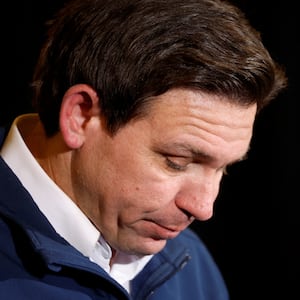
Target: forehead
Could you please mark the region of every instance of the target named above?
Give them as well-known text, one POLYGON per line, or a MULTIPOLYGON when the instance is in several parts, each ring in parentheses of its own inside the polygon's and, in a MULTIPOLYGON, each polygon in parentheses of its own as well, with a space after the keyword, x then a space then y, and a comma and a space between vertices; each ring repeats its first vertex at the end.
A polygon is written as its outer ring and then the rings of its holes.
POLYGON ((219 97, 215 95, 186 89, 173 89, 157 97, 150 106, 149 114, 151 118, 158 119, 161 117, 167 122, 178 121, 182 116, 183 120, 185 117, 190 120, 199 121, 204 125, 206 122, 222 126, 227 126, 233 129, 242 128, 247 128, 252 126, 256 115, 256 105, 246 106, 242 106, 232 102, 228 99, 219 97))
POLYGON ((207 152, 216 154, 219 152, 232 150, 232 155, 237 156, 247 151, 252 134, 253 125, 256 113, 256 105, 246 107, 235 104, 226 99, 220 98, 214 95, 183 89, 174 89, 159 96, 153 102, 150 107, 149 113, 146 118, 151 126, 152 130, 152 134, 157 140, 166 143, 182 144, 189 143, 192 148, 205 148, 207 152))

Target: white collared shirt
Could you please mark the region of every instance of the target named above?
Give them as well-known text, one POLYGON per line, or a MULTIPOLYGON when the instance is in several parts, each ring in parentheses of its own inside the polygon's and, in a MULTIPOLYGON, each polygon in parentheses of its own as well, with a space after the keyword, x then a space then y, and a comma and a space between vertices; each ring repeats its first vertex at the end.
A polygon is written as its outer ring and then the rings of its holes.
POLYGON ((151 255, 140 257, 123 253, 117 252, 113 266, 109 265, 112 254, 111 248, 104 240, 97 229, 79 208, 54 182, 45 172, 38 163, 33 156, 23 140, 18 127, 22 128, 33 125, 37 120, 37 114, 27 114, 18 117, 13 123, 2 148, 0 154, 4 160, 10 167, 28 191, 39 208, 57 232, 59 234, 80 252, 91 260, 99 265, 117 281, 129 292, 129 282, 133 278, 140 272, 147 262, 151 259, 151 255))

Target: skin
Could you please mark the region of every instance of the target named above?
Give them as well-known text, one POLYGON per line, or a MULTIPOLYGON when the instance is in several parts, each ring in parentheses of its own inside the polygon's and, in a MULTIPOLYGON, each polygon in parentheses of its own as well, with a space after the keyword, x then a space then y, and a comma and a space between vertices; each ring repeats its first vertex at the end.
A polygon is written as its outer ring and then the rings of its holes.
POLYGON ((182 89, 171 90, 160 96, 149 106, 149 113, 142 118, 133 120, 123 127, 113 136, 109 135, 105 129, 104 122, 99 116, 98 99, 94 91, 86 85, 79 85, 71 88, 66 94, 63 101, 60 118, 61 132, 52 138, 44 138, 40 125, 36 127, 37 135, 31 133, 26 140, 36 158, 47 173, 77 204, 100 231, 112 248, 140 255, 153 254, 161 250, 165 245, 167 240, 175 237, 195 220, 207 220, 212 216, 214 203, 218 193, 220 182, 226 166, 243 159, 247 152, 252 135, 253 125, 256 112, 256 106, 245 107, 237 106, 215 96, 182 89), (38 142, 34 136, 39 136, 38 142))

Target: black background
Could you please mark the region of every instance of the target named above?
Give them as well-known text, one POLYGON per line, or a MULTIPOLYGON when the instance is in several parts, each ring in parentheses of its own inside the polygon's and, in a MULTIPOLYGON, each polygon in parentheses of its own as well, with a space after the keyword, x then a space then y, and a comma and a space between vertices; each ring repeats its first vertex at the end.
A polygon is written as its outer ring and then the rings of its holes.
MULTIPOLYGON (((299 152, 297 151, 299 135, 296 119, 299 95, 297 88, 300 49, 299 44, 300 35, 299 18, 294 1, 233 0, 233 3, 242 8, 252 24, 261 32, 263 40, 273 57, 286 67, 290 86, 268 107, 259 116, 255 125, 253 138, 248 160, 232 167, 222 183, 222 188, 216 203, 214 216, 210 221, 194 223, 192 227, 203 238, 223 273, 231 295, 232 300, 300 299, 298 288, 300 276, 299 267, 300 242, 299 231, 299 188, 296 182, 299 165, 299 152)), ((2 19, 7 13, 6 22, 2 29, 2 76, 0 125, 8 125, 18 113, 31 112, 29 86, 33 69, 44 34, 44 23, 62 4, 64 0, 49 0, 35 1, 11 1, 12 7, 3 10, 2 19)))

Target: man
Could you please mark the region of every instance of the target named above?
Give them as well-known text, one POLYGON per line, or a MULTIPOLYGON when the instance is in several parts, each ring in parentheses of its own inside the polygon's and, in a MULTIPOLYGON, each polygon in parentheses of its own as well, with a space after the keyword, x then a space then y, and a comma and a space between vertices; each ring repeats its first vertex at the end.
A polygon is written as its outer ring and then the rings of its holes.
POLYGON ((37 113, 21 115, 13 123, 8 133, 4 133, 1 152, 0 211, 1 253, 0 296, 9 299, 195 299, 225 300, 229 298, 225 283, 218 268, 202 242, 188 227, 195 220, 206 220, 211 217, 220 182, 227 166, 243 159, 247 153, 257 113, 271 101, 286 84, 284 72, 272 59, 262 43, 258 34, 237 9, 223 1, 213 0, 188 0, 180 1, 132 0, 116 1, 94 0, 70 0, 49 25, 48 37, 42 49, 33 77, 34 101, 37 113))

